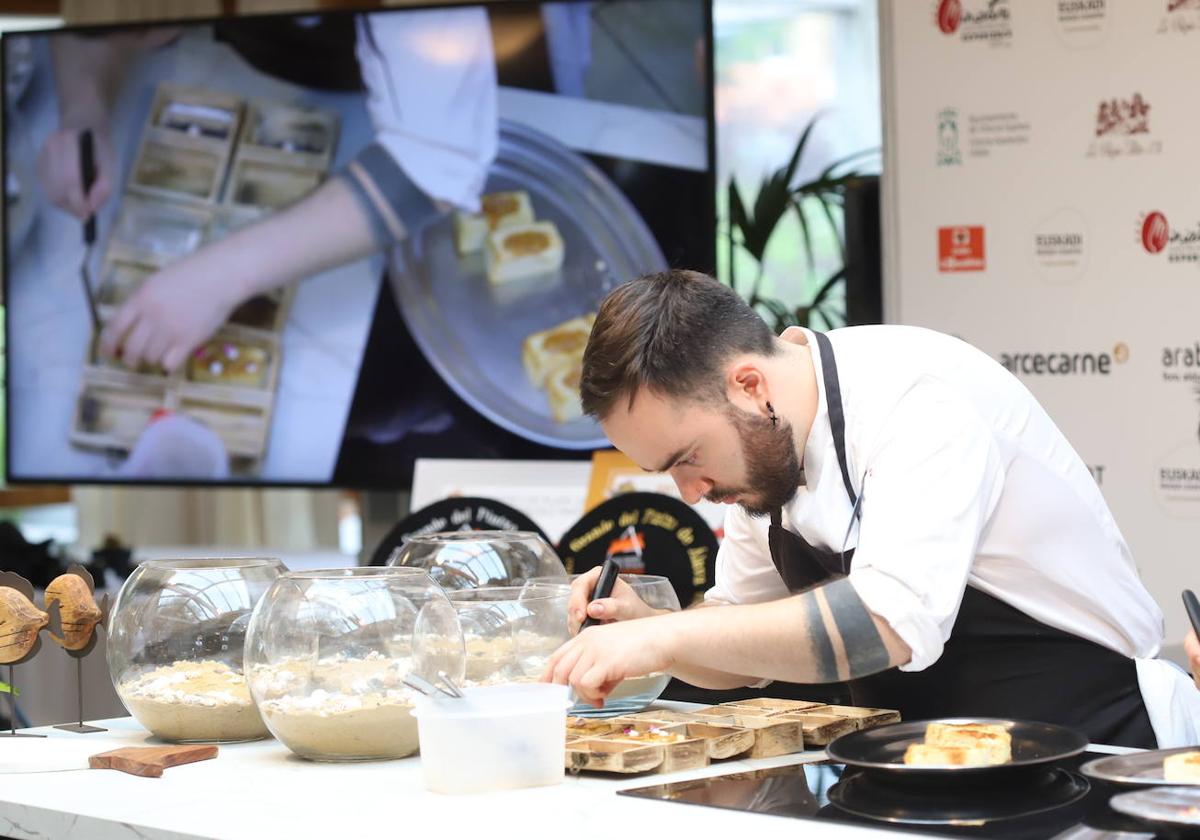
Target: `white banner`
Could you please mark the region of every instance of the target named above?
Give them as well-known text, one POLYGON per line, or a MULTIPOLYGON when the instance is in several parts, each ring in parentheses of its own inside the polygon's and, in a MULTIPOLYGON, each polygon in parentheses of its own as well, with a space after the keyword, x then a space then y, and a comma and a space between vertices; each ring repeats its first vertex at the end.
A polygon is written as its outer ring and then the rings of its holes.
POLYGON ((1184 587, 1200 589, 1200 312, 1200 111, 1195 102, 1194 71, 1200 71, 1200 0, 880 0, 885 112, 885 312, 887 321, 927 326, 957 335, 995 356, 1032 390, 1092 469, 1133 551, 1145 581, 1167 615, 1167 645, 1178 645, 1188 624, 1179 596, 1184 587))

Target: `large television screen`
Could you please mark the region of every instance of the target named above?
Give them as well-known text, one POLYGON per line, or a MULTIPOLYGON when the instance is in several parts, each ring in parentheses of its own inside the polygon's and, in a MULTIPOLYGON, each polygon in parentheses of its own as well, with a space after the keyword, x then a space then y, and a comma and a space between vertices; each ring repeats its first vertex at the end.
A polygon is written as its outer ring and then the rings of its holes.
POLYGON ((597 305, 610 288, 636 275, 669 267, 713 268, 714 244, 711 20, 708 0, 606 0, 538 3, 510 2, 57 30, 4 36, 5 296, 8 479, 15 482, 326 485, 373 488, 406 487, 417 457, 582 458, 607 445, 599 426, 580 413, 577 384, 581 354, 597 305))

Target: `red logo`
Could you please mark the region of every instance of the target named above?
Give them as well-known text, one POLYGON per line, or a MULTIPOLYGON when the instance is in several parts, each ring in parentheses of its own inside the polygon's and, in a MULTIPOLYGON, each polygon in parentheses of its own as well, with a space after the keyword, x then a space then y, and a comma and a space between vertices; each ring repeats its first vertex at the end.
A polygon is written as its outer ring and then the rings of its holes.
POLYGON ((1096 136, 1103 136, 1109 134, 1143 134, 1149 132, 1148 117, 1150 106, 1139 93, 1135 93, 1130 100, 1113 99, 1100 102, 1097 118, 1096 136))
POLYGON ((955 226, 938 228, 938 271, 945 272, 983 271, 986 267, 984 226, 955 226))
POLYGON ((1158 211, 1153 211, 1145 215, 1141 229, 1141 239, 1143 247, 1151 254, 1158 254, 1166 248, 1169 238, 1169 226, 1164 214, 1158 211))
POLYGON ((936 15, 936 22, 940 31, 945 34, 952 34, 956 32, 960 23, 962 10, 960 0, 939 0, 936 15))

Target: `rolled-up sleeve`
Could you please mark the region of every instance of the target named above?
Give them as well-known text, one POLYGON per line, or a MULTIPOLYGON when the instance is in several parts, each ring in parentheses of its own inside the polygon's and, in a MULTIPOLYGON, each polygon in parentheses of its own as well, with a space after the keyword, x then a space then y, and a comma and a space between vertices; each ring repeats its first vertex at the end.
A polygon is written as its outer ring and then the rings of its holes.
POLYGON ((1005 465, 991 429, 968 400, 935 380, 914 385, 898 402, 868 455, 859 539, 849 579, 868 610, 884 619, 912 651, 912 658, 901 670, 920 671, 937 661, 952 630, 982 534, 999 501, 1005 478, 1005 465))
POLYGON ((428 196, 415 185, 386 149, 374 142, 361 152, 337 174, 350 188, 370 221, 374 240, 381 248, 402 239, 438 214, 436 208, 428 196))

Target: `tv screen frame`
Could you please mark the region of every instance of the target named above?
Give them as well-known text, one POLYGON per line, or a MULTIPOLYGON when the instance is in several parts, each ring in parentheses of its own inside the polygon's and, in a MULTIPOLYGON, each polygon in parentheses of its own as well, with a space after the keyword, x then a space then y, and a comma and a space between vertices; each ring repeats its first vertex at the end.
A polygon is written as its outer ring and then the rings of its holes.
MULTIPOLYGON (((6 200, 0 208, 0 223, 5 233, 2 251, 5 346, 5 479, 10 485, 56 484, 170 487, 337 488, 364 490, 404 490, 412 480, 409 473, 359 475, 341 468, 340 461, 348 430, 343 427, 338 459, 326 480, 229 475, 215 480, 206 479, 40 474, 35 470, 13 471, 13 450, 21 443, 13 433, 12 318, 10 287, 13 258, 9 228, 10 203, 6 200)), ((0 38, 0 69, 4 76, 4 107, 8 110, 7 75, 9 52, 16 38, 78 34, 98 35, 110 33, 144 31, 166 26, 175 27, 211 26, 318 17, 328 20, 347 19, 362 13, 400 15, 420 11, 481 7, 490 10, 538 7, 538 0, 480 0, 476 2, 426 3, 393 8, 346 8, 303 13, 273 13, 179 20, 167 19, 114 24, 67 26, 56 28, 5 33, 0 38)), ((716 265, 717 221, 716 214, 716 124, 714 94, 714 46, 712 0, 690 0, 696 4, 703 19, 703 54, 696 67, 704 76, 702 85, 707 163, 704 192, 706 228, 702 262, 671 266, 713 271, 716 265)), ((526 459, 588 459, 599 446, 578 449, 552 448, 535 444, 527 451, 501 452, 490 457, 526 459)), ((10 120, 6 116, 0 141, 0 171, 8 178, 10 120)), ((355 399, 368 358, 368 348, 364 345, 349 398, 355 399)), ((393 260, 389 259, 381 281, 385 293, 392 284, 389 277, 393 260)), ((461 453, 430 452, 427 457, 462 457, 461 453)), ((100 262, 95 255, 103 243, 98 239, 91 262, 93 273, 100 262)), ((391 298, 381 293, 381 307, 391 298)), ((576 0, 565 0, 564 5, 577 5, 576 0)), ((121 185, 114 185, 115 196, 121 185)))

